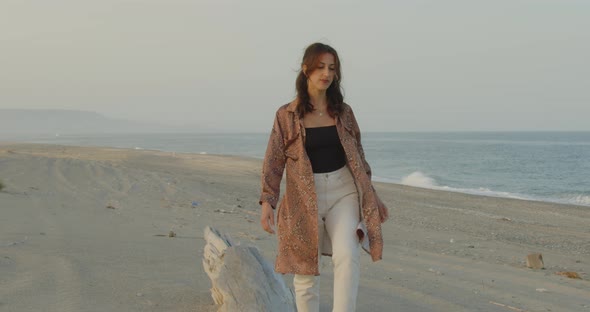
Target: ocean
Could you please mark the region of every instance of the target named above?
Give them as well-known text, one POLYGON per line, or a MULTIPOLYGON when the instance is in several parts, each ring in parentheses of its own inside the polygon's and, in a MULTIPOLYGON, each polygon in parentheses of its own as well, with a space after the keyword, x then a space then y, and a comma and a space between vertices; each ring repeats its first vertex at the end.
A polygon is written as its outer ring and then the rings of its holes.
MULTIPOLYGON (((363 133, 362 141, 367 159, 373 170, 374 180, 471 194, 524 199, 590 206, 590 132, 394 132, 390 133, 363 133)), ((269 134, 240 134, 236 133, 218 134, 190 133, 173 134, 156 134, 60 135, 41 137, 19 137, 20 142, 90 146, 103 146, 193 153, 235 155, 263 159, 269 134)))

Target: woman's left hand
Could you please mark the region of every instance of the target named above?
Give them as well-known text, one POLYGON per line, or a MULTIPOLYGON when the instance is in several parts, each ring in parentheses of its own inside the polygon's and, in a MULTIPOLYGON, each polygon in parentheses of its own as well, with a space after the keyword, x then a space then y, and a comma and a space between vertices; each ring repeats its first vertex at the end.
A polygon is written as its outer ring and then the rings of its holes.
POLYGON ((381 223, 383 223, 389 219, 389 213, 388 209, 378 196, 377 198, 377 200, 379 215, 380 215, 381 223))

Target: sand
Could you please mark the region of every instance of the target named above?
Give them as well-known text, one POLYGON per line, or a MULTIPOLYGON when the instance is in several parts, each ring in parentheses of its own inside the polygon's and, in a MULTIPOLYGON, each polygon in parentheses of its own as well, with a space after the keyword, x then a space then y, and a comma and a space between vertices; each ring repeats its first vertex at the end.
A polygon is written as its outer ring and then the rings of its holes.
MULTIPOLYGON (((277 239, 260 228, 258 210, 260 160, 227 156, 201 155, 139 150, 2 143, 0 147, 0 179, 6 186, 0 193, 0 311, 216 311, 209 293, 210 282, 202 267, 203 229, 207 224, 229 234, 237 241, 258 246, 268 260, 274 260, 277 239), (177 237, 168 237, 171 230, 177 237)), ((365 253, 361 260, 362 269, 357 311, 590 311, 590 207, 478 196, 389 184, 375 183, 377 191, 391 210, 392 219, 384 225, 384 259, 374 264, 365 253), (543 253, 545 270, 533 270, 525 267, 525 256, 533 252, 543 253), (576 271, 583 279, 572 279, 557 275, 559 271, 576 271)), ((322 311, 331 311, 332 272, 329 258, 323 258, 321 290, 322 311)), ((290 286, 292 276, 284 275, 290 286)))

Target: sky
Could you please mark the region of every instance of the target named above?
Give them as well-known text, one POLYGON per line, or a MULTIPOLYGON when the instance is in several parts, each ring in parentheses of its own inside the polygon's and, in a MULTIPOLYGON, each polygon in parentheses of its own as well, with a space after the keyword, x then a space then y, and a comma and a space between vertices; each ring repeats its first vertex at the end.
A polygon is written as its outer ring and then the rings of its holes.
POLYGON ((77 1, 1 0, 0 5, 0 108, 46 109, 50 108, 94 111, 113 118, 187 127, 197 131, 266 132, 270 130, 276 110, 295 97, 295 80, 305 46, 318 41, 334 46, 341 58, 345 101, 351 105, 363 131, 590 131, 590 1, 546 0, 344 1, 176 1, 123 0, 77 1))

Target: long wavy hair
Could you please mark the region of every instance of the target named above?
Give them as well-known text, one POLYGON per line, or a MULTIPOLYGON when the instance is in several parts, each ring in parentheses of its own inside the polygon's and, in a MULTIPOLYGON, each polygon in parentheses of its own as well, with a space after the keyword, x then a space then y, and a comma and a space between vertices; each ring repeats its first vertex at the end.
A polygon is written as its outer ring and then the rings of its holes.
POLYGON ((342 78, 340 61, 337 53, 335 49, 328 45, 320 43, 314 43, 307 47, 304 53, 300 69, 296 81, 296 87, 298 102, 297 111, 302 118, 305 114, 314 110, 310 100, 310 96, 308 92, 308 79, 303 70, 304 65, 307 67, 307 75, 316 70, 319 64, 320 56, 325 53, 329 53, 333 55, 335 60, 335 76, 331 84, 326 91, 327 100, 328 106, 327 110, 330 116, 333 117, 341 113, 344 100, 340 84, 342 78))

